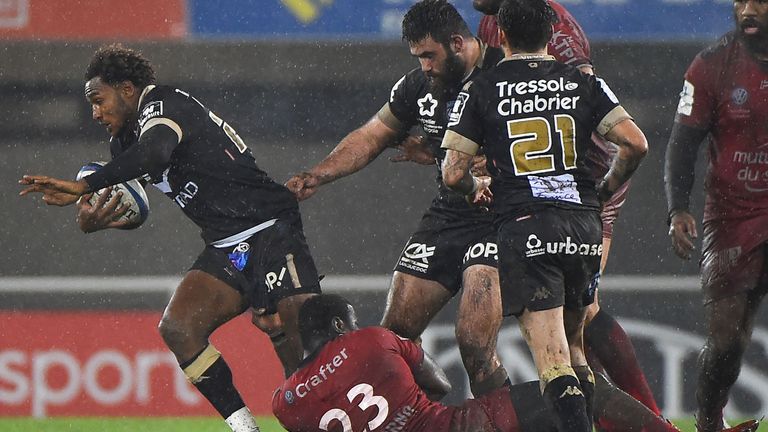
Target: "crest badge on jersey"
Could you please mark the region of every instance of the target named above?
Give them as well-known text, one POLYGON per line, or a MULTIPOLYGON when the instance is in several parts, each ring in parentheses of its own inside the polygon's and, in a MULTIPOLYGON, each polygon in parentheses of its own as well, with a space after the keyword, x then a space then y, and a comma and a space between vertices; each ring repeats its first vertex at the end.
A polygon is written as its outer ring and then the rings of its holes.
POLYGON ((749 97, 749 92, 745 89, 740 87, 734 89, 731 96, 733 103, 740 106, 746 103, 749 97))
POLYGON ((431 93, 427 93, 424 97, 417 100, 417 103, 419 107, 419 115, 422 116, 434 117, 436 108, 439 102, 433 97, 431 93))

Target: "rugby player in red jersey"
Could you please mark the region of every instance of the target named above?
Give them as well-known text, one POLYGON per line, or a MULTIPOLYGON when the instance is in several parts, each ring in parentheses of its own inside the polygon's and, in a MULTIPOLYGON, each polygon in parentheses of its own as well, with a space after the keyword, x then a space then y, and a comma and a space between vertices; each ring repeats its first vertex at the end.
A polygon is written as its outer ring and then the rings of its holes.
POLYGON ((728 400, 729 390, 738 377, 743 354, 750 339, 755 315, 768 287, 768 143, 768 25, 768 0, 733 0, 736 28, 722 37, 718 42, 699 53, 688 68, 666 154, 665 185, 670 221, 669 233, 675 253, 683 259, 690 259, 698 233, 696 224, 689 207, 698 147, 709 136, 709 167, 706 180, 706 198, 704 211, 702 255, 700 261, 701 277, 708 328, 707 339, 699 357, 699 373, 696 396, 698 405, 697 426, 700 432, 716 431, 723 426, 722 411, 728 400))
MULTIPOLYGON (((589 306, 587 314, 587 326, 584 332, 585 344, 589 352, 590 364, 594 367, 602 366, 606 372, 620 388, 639 400, 656 413, 661 413, 637 360, 632 342, 618 322, 607 312, 599 307, 599 289, 593 304, 589 306), (596 359, 600 364, 594 364, 596 359)), ((555 1, 548 1, 558 18, 547 51, 559 61, 577 67, 585 73, 593 74, 589 41, 580 25, 567 9, 555 1)), ((629 182, 621 187, 604 205, 600 215, 603 226, 603 252, 601 264, 601 273, 605 269, 612 240, 613 226, 620 210, 626 199, 629 182)), ((478 31, 478 37, 491 46, 499 46, 500 42, 496 15, 503 0, 472 0, 475 9, 486 14, 481 20, 478 31)), ((616 153, 616 146, 594 133, 592 139, 596 145, 587 153, 594 169, 595 179, 601 179, 607 172, 616 153)), ((613 430, 609 425, 602 425, 608 430, 613 430)))
MULTIPOLYGON (((273 413, 289 432, 338 431, 391 431, 410 432, 423 431, 554 432, 556 428, 544 404, 537 382, 501 387, 476 399, 467 400, 460 406, 448 406, 435 401, 451 390, 446 376, 436 363, 416 344, 381 327, 358 329, 354 308, 343 297, 336 295, 319 295, 307 300, 300 310, 300 332, 307 354, 299 368, 273 394, 273 413)), ((596 397, 596 413, 608 416, 625 431, 650 432, 673 432, 677 429, 598 375, 596 397)))

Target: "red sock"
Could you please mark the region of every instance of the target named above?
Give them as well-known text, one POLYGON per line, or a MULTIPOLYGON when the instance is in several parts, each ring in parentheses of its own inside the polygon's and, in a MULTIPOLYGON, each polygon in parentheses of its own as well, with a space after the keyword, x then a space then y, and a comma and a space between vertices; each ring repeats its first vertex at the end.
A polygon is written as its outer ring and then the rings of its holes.
POLYGON ((618 387, 642 403, 657 415, 661 414, 643 373, 638 364, 634 348, 630 339, 615 319, 601 309, 586 328, 584 333, 585 343, 592 355, 596 357, 608 375, 618 387))

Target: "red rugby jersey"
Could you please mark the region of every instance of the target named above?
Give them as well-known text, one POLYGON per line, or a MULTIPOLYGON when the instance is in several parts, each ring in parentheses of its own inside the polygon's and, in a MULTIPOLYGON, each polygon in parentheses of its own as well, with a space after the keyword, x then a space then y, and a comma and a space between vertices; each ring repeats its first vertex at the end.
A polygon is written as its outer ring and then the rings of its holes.
POLYGON ((710 131, 709 164, 706 181, 706 198, 704 220, 733 219, 767 214, 768 208, 768 62, 762 62, 754 58, 736 34, 732 32, 726 35, 717 43, 698 54, 687 70, 675 121, 690 127, 710 131))
POLYGON ((410 341, 402 339, 390 331, 380 327, 368 327, 341 336, 329 342, 310 360, 284 382, 275 392, 272 403, 274 414, 285 428, 291 432, 348 430, 373 432, 384 431, 447 431, 455 409, 430 401, 414 380, 412 370, 420 366, 424 355, 420 347, 410 341))

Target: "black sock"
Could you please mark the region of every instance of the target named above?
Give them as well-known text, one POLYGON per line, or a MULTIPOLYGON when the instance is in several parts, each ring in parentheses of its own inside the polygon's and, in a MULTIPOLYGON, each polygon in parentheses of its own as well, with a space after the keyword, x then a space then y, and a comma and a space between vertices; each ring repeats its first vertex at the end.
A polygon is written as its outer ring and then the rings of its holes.
MULTIPOLYGON (((240 395, 234 386, 231 371, 222 357, 218 357, 214 363, 207 369, 206 369, 202 378, 193 384, 204 397, 208 400, 224 419, 227 419, 231 414, 245 406, 245 405, 240 395)), ((193 363, 196 357, 179 365, 184 369, 193 363)))
POLYGON ((591 423, 594 418, 594 408, 595 380, 594 375, 589 367, 590 366, 573 366, 574 371, 579 381, 585 400, 588 418, 591 423))
POLYGON ((586 402, 578 380, 575 376, 569 375, 561 375, 548 383, 545 388, 543 394, 545 402, 552 413, 555 414, 554 419, 559 432, 591 432, 592 427, 586 413, 586 402))

